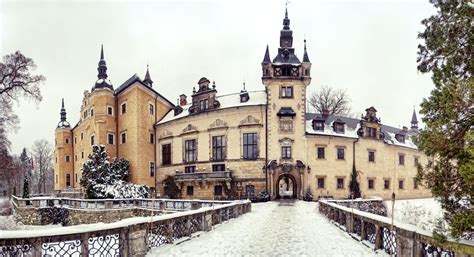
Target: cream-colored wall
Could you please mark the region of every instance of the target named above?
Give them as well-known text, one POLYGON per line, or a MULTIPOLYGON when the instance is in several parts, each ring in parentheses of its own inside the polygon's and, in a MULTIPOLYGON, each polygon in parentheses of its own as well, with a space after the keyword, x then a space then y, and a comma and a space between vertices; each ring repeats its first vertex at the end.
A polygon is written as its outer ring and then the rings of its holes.
POLYGON ((73 159, 72 134, 70 128, 57 128, 55 132, 55 142, 54 175, 54 189, 57 190, 61 189, 66 188, 66 174, 70 174, 71 178, 71 185, 72 187, 73 171, 73 159), (70 156, 70 161, 66 163, 66 156, 70 156), (66 139, 70 142, 66 144, 66 139))
MULTIPOLYGON (((212 164, 225 164, 227 169, 231 170, 234 179, 241 182, 243 187, 248 184, 255 185, 256 193, 264 189, 265 178, 262 168, 265 161, 264 157, 265 153, 265 134, 264 127, 265 111, 264 106, 246 106, 246 107, 222 109, 210 112, 206 112, 158 125, 156 128, 156 133, 158 137, 157 146, 157 159, 159 163, 157 177, 158 182, 157 187, 159 193, 164 194, 162 181, 168 176, 172 176, 178 172, 184 172, 184 167, 188 165, 183 163, 184 156, 183 153, 185 140, 193 139, 197 139, 197 162, 189 165, 196 165, 196 172, 212 172, 212 164), (243 133, 253 133, 254 131, 258 136, 258 148, 259 154, 257 160, 243 160, 242 137, 243 133), (212 161, 212 145, 211 141, 213 136, 219 135, 225 136, 226 146, 226 157, 225 161, 212 161), (162 166, 161 146, 171 142, 172 160, 172 165, 162 166), (190 124, 193 129, 189 131, 184 131, 190 124)), ((201 196, 207 199, 212 199, 213 193, 213 187, 208 187, 208 193, 200 193, 195 186, 195 195, 189 198, 201 196)), ((186 198, 186 186, 183 184, 182 194, 186 198)))

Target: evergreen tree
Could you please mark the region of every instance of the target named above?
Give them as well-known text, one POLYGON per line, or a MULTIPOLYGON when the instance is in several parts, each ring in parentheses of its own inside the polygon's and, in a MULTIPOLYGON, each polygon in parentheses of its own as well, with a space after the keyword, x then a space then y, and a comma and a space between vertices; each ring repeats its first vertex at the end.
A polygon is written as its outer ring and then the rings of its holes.
POLYGON ((180 193, 180 191, 176 184, 173 176, 168 176, 164 181, 165 186, 166 190, 165 194, 171 199, 175 199, 179 197, 180 193))
POLYGON ((129 175, 129 161, 119 158, 114 158, 112 162, 109 161, 109 157, 104 145, 97 146, 93 145, 93 152, 89 155, 88 159, 84 164, 82 168, 82 176, 80 183, 85 189, 87 198, 92 199, 115 198, 144 198, 148 197, 148 191, 146 187, 126 182, 129 175))
POLYGON ((20 155, 21 167, 24 178, 23 185, 23 198, 29 198, 30 196, 30 190, 29 181, 31 174, 31 169, 32 167, 30 163, 30 159, 27 154, 26 149, 27 148, 23 148, 22 152, 20 155))
POLYGON ((472 209, 474 198, 474 133, 472 129, 474 125, 474 81, 471 76, 474 69, 473 55, 474 33, 472 26, 472 7, 468 1, 432 1, 438 13, 421 22, 425 27, 425 31, 419 34, 419 38, 424 39, 424 44, 419 46, 418 59, 418 69, 422 72, 433 72, 432 79, 436 87, 428 98, 422 101, 420 113, 425 116, 422 119, 426 126, 418 135, 419 148, 433 159, 425 166, 419 166, 417 179, 430 189, 435 197, 439 197, 442 206, 445 210, 445 220, 449 223, 451 235, 455 237, 468 237, 474 235, 474 213, 472 209))
POLYGON ((349 185, 351 194, 353 198, 359 198, 361 197, 361 193, 359 183, 357 179, 357 173, 355 165, 353 164, 352 172, 351 176, 351 180, 349 185))
POLYGON ((29 190, 29 180, 28 176, 26 176, 24 177, 23 192, 23 198, 28 198, 30 197, 29 190))

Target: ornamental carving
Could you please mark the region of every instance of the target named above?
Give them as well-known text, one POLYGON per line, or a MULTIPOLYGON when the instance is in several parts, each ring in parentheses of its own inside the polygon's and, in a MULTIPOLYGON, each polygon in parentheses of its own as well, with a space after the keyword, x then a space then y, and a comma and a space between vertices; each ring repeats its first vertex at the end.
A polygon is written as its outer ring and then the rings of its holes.
POLYGON ((191 124, 189 124, 183 129, 183 133, 189 133, 196 132, 198 131, 197 127, 191 124))
POLYGON ((257 119, 250 115, 245 118, 245 119, 240 121, 240 125, 242 126, 251 125, 260 125, 260 120, 257 119))
POLYGON ((160 139, 165 138, 171 137, 173 136, 172 132, 171 132, 167 130, 163 130, 159 135, 159 137, 160 139))
POLYGON ((227 128, 227 123, 219 119, 217 119, 212 123, 211 123, 209 128, 211 129, 222 128, 227 128))

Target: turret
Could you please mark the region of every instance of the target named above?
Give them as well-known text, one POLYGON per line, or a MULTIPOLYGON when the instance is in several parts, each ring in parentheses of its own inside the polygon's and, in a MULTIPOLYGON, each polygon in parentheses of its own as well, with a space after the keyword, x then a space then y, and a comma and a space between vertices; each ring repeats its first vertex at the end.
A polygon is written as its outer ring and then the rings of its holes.
POLYGON ((98 79, 92 89, 92 91, 99 88, 107 88, 111 90, 113 90, 113 86, 111 82, 108 79, 106 62, 104 57, 104 53, 103 46, 102 44, 101 49, 100 59, 99 61, 97 71, 98 69, 98 76, 97 74, 98 79))
POLYGON ((62 99, 62 102, 60 114, 60 121, 55 131, 55 151, 54 186, 55 190, 58 190, 74 186, 73 175, 73 140, 72 131, 70 125, 66 119, 66 111, 64 105, 64 99, 62 99))
POLYGON ((302 64, 302 75, 305 77, 310 77, 311 63, 309 59, 309 57, 307 51, 306 43, 306 39, 304 39, 304 52, 302 64))
POLYGON ((60 121, 57 126, 59 128, 70 128, 70 124, 69 123, 66 119, 66 111, 64 105, 64 97, 62 100, 62 106, 60 112, 60 121))
POLYGON ((417 130, 418 128, 418 122, 415 109, 413 109, 413 112, 411 122, 411 129, 413 130, 417 130))
POLYGON ((147 69, 145 77, 143 81, 144 83, 150 87, 152 87, 153 81, 151 78, 149 71, 149 68, 147 64, 147 69))

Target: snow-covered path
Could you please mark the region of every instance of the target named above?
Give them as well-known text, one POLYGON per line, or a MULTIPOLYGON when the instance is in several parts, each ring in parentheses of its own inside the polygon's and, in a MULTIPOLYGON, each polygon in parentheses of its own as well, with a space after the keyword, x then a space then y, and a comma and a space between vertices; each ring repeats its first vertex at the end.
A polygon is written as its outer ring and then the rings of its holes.
POLYGON ((367 247, 358 242, 332 224, 317 211, 317 203, 311 202, 295 201, 297 202, 272 202, 252 204, 252 211, 238 218, 216 227, 211 231, 191 240, 175 245, 168 245, 153 249, 147 256, 283 256, 386 256, 382 253, 376 253, 367 247))

